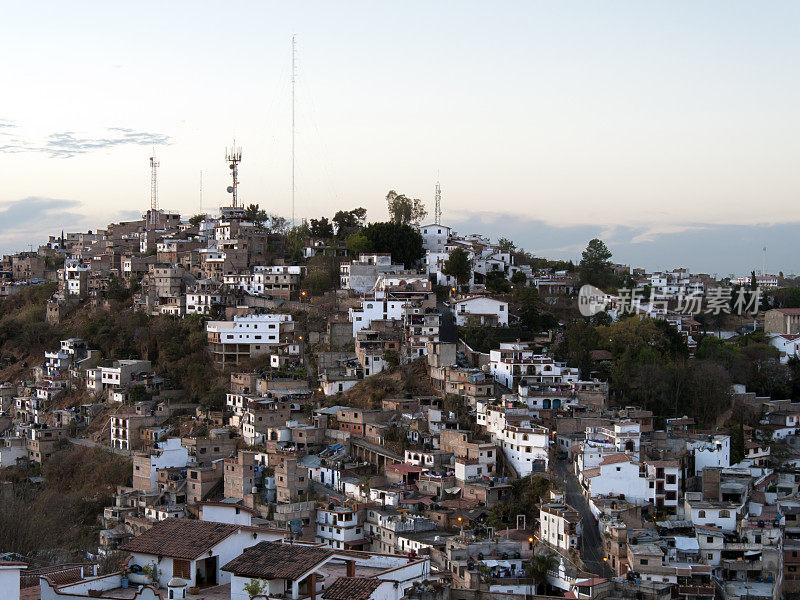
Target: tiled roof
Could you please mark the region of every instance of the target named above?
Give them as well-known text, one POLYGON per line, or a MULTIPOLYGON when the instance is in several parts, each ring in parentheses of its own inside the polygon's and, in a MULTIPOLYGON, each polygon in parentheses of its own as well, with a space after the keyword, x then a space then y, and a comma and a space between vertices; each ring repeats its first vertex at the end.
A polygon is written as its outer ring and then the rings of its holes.
POLYGON ((356 577, 340 577, 328 588, 323 592, 322 597, 328 600, 365 600, 369 599, 371 595, 380 585, 382 581, 376 578, 356 577))
POLYGON ((624 453, 616 453, 606 456, 600 463, 600 465, 606 465, 626 462, 630 462, 632 461, 631 457, 624 453))
POLYGON ((123 551, 190 560, 197 558, 240 529, 240 526, 206 521, 173 518, 169 518, 157 523, 151 528, 121 547, 123 551))
POLYGON ((231 572, 239 576, 256 577, 267 579, 285 579, 296 580, 313 568, 334 555, 333 551, 317 547, 269 542, 261 542, 243 551, 241 555, 223 566, 222 570, 231 572))

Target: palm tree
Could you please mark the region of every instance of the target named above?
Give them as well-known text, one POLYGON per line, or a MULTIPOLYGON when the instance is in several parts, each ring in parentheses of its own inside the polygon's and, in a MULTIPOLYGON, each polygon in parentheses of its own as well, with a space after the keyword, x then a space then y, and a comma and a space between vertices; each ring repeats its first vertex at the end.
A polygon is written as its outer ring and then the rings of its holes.
POLYGON ((557 568, 560 562, 558 555, 548 552, 534 555, 526 566, 526 574, 533 579, 538 591, 539 586, 547 584, 547 573, 557 568))

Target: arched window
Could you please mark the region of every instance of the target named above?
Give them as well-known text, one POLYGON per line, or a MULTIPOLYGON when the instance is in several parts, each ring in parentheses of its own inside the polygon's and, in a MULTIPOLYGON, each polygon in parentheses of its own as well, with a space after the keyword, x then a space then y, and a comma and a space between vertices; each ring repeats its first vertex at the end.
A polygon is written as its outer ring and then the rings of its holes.
POLYGON ((706 514, 704 510, 700 510, 698 514, 698 517, 701 518, 705 518, 706 516, 706 514))

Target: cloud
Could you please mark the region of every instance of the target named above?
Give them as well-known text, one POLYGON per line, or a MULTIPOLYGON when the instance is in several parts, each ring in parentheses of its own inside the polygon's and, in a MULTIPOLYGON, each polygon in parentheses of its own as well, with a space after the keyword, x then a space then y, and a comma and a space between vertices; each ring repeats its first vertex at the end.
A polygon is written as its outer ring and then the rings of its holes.
MULTIPOLYGON (((0 145, 0 153, 44 153, 53 158, 69 158, 76 155, 128 145, 146 146, 157 145, 163 145, 171 143, 171 137, 164 134, 142 131, 138 131, 126 128, 114 127, 106 129, 107 135, 100 137, 86 137, 71 131, 56 132, 48 135, 43 141, 37 142, 26 140, 15 139, 0 145)), ((0 121, 0 133, 4 133, 3 124, 10 128, 17 127, 9 122, 0 121)))
POLYGON ((800 225, 796 222, 783 223, 723 224, 693 222, 681 223, 619 225, 611 226, 603 223, 591 224, 566 224, 552 223, 526 215, 507 213, 462 211, 447 217, 444 223, 453 226, 460 234, 481 233, 497 240, 500 236, 512 239, 517 245, 541 257, 578 261, 589 240, 596 237, 602 239, 612 252, 614 261, 654 270, 685 266, 694 271, 720 275, 743 274, 762 269, 763 256, 762 247, 768 246, 767 272, 800 273, 800 260, 794 247, 800 225))

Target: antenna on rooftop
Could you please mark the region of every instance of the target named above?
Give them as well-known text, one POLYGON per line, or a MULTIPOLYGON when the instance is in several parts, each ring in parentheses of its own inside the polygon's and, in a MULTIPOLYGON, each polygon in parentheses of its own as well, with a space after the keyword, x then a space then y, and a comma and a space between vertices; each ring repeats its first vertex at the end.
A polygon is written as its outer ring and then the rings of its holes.
POLYGON ((232 147, 228 150, 226 148, 226 161, 228 162, 232 177, 232 185, 227 188, 228 193, 232 194, 232 208, 238 208, 238 165, 241 161, 242 153, 240 147, 237 147, 234 139, 232 147))
POLYGON ((767 248, 765 245, 762 250, 763 250, 762 272, 762 276, 766 276, 767 272, 766 270, 767 266, 767 248))
POLYGON ((441 187, 438 180, 435 187, 435 207, 434 216, 436 225, 441 225, 441 187))
POLYGON ((158 196, 157 171, 160 164, 156 157, 154 147, 153 152, 150 158, 151 176, 151 195, 150 218, 150 222, 153 229, 157 228, 158 218, 158 196))

